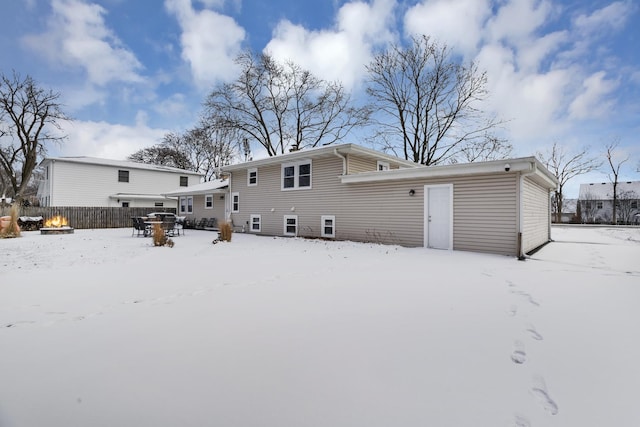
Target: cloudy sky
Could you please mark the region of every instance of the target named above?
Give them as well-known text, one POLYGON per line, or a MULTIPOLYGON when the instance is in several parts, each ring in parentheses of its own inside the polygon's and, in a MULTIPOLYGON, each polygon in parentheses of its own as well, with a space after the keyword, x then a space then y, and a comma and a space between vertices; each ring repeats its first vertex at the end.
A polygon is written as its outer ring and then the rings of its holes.
MULTIPOLYGON (((33 76, 40 84, 60 92, 67 112, 75 120, 64 127, 69 141, 49 153, 53 155, 83 155, 122 159, 141 148, 157 143, 166 132, 186 130, 196 122, 204 98, 214 84, 235 78, 234 58, 243 48, 270 52, 277 58, 290 59, 328 80, 339 80, 362 100, 365 66, 376 52, 393 42, 404 43, 410 35, 426 34, 449 45, 455 53, 475 62, 488 73, 490 98, 485 104, 486 110, 508 121, 505 132, 519 157, 546 150, 555 140, 570 150, 588 146, 593 155, 602 156, 604 144, 619 138, 619 155, 631 157, 623 167, 624 179, 640 179, 636 169, 640 160, 640 2, 633 0, 369 0, 365 1, 323 0, 312 1, 284 0, 20 0, 3 2, 3 24, 0 30, 0 72, 33 76)), ((582 180, 606 181, 606 173, 593 173, 582 180)), ((349 142, 360 143, 356 135, 349 142)))

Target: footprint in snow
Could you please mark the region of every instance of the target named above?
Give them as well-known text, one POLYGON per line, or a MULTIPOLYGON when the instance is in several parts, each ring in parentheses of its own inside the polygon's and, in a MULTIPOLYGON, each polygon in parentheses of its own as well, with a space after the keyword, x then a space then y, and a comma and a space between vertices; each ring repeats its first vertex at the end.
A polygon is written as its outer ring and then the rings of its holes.
POLYGON ((22 324, 32 324, 37 323, 34 321, 18 321, 14 322, 6 324, 5 325, 6 328, 12 328, 22 324))
POLYGON ((531 425, 528 420, 524 417, 520 415, 516 415, 515 418, 515 422, 514 427, 530 427, 531 425))
POLYGON ((510 290, 514 294, 519 295, 521 296, 531 304, 535 306, 540 306, 540 303, 535 300, 531 295, 523 291, 515 289, 510 290))
POLYGON ((526 360, 526 353, 524 348, 524 344, 519 341, 516 341, 514 345, 514 351, 512 352, 511 359, 514 363, 519 364, 523 364, 526 360))
POLYGON ((532 338, 539 341, 543 340, 543 336, 539 333, 537 331, 533 325, 529 325, 526 331, 529 332, 532 338))
POLYGON ((556 415, 558 412, 558 406, 554 400, 551 397, 546 387, 544 380, 541 377, 536 380, 536 384, 532 387, 531 392, 536 399, 543 408, 545 410, 552 415, 556 415))

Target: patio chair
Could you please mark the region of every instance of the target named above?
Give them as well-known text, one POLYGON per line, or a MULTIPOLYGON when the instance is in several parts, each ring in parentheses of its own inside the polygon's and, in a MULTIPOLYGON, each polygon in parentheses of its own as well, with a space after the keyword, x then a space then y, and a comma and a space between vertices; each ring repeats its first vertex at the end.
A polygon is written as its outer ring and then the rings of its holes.
POLYGON ((201 218, 196 222, 195 227, 197 229, 203 230, 207 222, 207 218, 201 218))
POLYGON ((219 229, 218 224, 216 218, 209 218, 206 222, 205 226, 204 227, 205 230, 214 231, 220 230, 219 229))
POLYGON ((137 236, 140 236, 141 231, 144 237, 148 234, 147 228, 143 218, 139 217, 133 217, 132 220, 133 227, 132 236, 137 232, 137 236))
POLYGON ((187 222, 188 220, 183 217, 176 217, 175 229, 176 235, 180 235, 181 230, 183 235, 184 235, 184 231, 187 227, 187 222))

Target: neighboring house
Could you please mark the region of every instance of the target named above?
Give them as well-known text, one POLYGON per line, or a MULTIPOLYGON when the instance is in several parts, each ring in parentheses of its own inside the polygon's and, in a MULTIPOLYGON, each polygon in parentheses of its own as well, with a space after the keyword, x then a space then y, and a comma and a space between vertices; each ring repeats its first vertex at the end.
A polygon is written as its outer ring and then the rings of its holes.
MULTIPOLYGON (((579 198, 582 222, 587 223, 611 223, 613 218, 613 184, 609 182, 604 183, 589 183, 580 185, 579 198)), ((636 224, 640 223, 640 181, 628 181, 626 182, 619 182, 617 186, 617 197, 618 201, 616 211, 617 223, 622 224, 636 224)))
POLYGON ((475 163, 426 167, 353 144, 347 144, 300 151, 221 168, 228 175, 230 195, 228 205, 233 226, 244 226, 249 232, 267 235, 325 238, 484 252, 520 256, 550 241, 550 191, 556 188, 557 180, 534 157, 475 163))
POLYGON ((224 221, 228 216, 228 210, 226 202, 226 197, 228 194, 228 180, 214 180, 206 182, 164 193, 165 196, 178 199, 178 215, 185 216, 187 220, 192 220, 204 218, 216 218, 217 221, 224 221))
POLYGON ((202 174, 170 167, 145 164, 127 161, 121 161, 87 157, 58 157, 56 158, 45 158, 40 164, 44 173, 44 179, 39 183, 38 196, 41 206, 127 207, 177 208, 177 200, 161 195, 178 187, 184 187, 200 183, 202 174))
MULTIPOLYGON (((577 203, 577 199, 564 199, 562 206, 561 219, 561 223, 573 223, 577 221, 576 214, 577 203)), ((554 215, 552 215, 552 220, 554 219, 554 215)))

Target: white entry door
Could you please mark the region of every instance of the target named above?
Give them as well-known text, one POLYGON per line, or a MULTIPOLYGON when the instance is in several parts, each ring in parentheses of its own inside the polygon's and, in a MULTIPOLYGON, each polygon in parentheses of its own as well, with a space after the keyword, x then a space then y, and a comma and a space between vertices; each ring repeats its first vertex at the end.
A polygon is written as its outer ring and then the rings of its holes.
POLYGON ((425 185, 425 205, 424 209, 425 215, 425 234, 424 239, 426 247, 438 249, 452 249, 452 185, 425 185))

